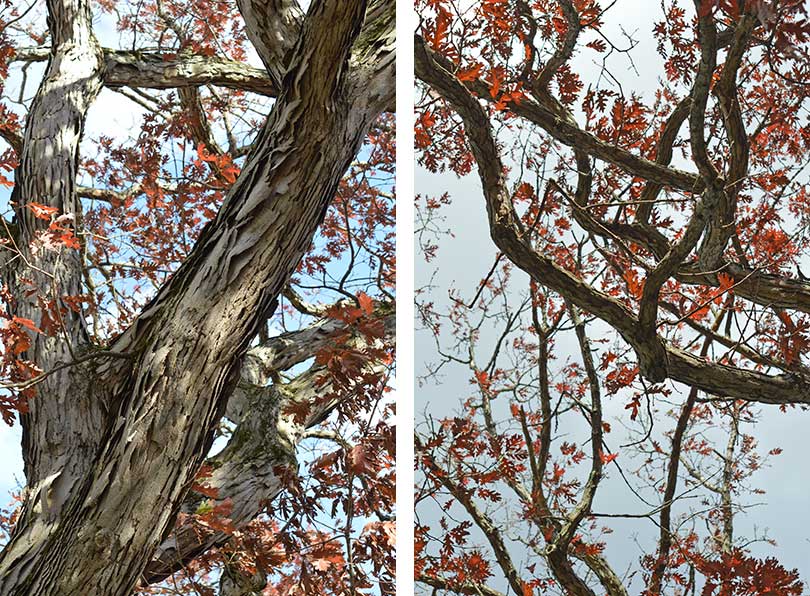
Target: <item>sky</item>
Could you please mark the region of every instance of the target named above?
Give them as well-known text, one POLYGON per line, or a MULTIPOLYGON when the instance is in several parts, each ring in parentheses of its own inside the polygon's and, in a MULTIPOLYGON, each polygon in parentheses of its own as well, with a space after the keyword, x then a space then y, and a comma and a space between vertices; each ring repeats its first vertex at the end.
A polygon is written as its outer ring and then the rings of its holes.
MULTIPOLYGON (((765 503, 735 517, 736 535, 743 535, 768 528, 768 536, 777 541, 778 546, 754 545, 751 550, 758 556, 775 556, 787 569, 798 568, 804 580, 810 582, 810 542, 806 529, 810 523, 810 501, 806 486, 806 477, 810 469, 807 458, 807 427, 810 422, 810 413, 795 409, 783 414, 772 408, 762 408, 762 417, 756 431, 762 453, 779 446, 784 452, 774 459, 771 466, 757 472, 751 482, 768 490, 765 496, 752 496, 751 501, 765 503)), ((453 174, 434 174, 416 166, 415 193, 436 197, 448 191, 451 203, 440 211, 445 218, 442 227, 452 229, 452 235, 439 236, 437 256, 430 264, 424 262, 417 242, 415 288, 432 286, 428 295, 440 311, 449 307, 448 289, 454 288, 464 297, 471 298, 492 264, 497 251, 490 240, 480 183, 477 172, 460 179, 453 174)), ((652 35, 652 23, 661 19, 660 3, 647 0, 618 0, 616 7, 608 12, 605 21, 609 39, 619 39, 622 28, 640 43, 632 53, 635 71, 622 55, 612 58, 611 69, 620 74, 625 94, 636 92, 649 99, 655 91, 662 63, 652 35)), ((417 386, 415 400, 417 424, 428 415, 435 419, 457 413, 463 400, 471 396, 470 370, 461 365, 443 367, 439 381, 429 380, 417 386)), ((653 545, 659 530, 648 519, 610 521, 615 533, 607 539, 606 558, 619 573, 631 567, 638 569, 639 545, 653 545)), ((636 499, 614 473, 601 484, 594 505, 594 511, 605 513, 645 512, 649 510, 636 499)), ((432 332, 417 329, 415 340, 415 366, 417 378, 427 374, 429 365, 437 361, 436 347, 432 332)), ((574 71, 582 73, 586 86, 599 72, 598 67, 580 54, 574 57, 574 71)), ((605 399, 605 417, 622 417, 626 401, 605 399)), ((424 523, 437 520, 437 512, 433 506, 426 505, 416 511, 424 523)), ((492 329, 484 329, 482 345, 486 351, 494 339, 492 329)), ((612 332, 607 326, 591 326, 591 336, 612 332)), ((625 437, 615 436, 622 429, 615 426, 610 438, 613 443, 626 443, 625 437)), ((514 287, 527 287, 521 281, 522 273, 515 272, 514 287)), ((659 428, 672 428, 672 420, 656 421, 659 428)), ((506 590, 505 581, 490 584, 497 589, 506 590)), ((561 350, 573 353, 577 345, 561 346, 561 350)), ((526 552, 513 543, 514 553, 526 552)), ((632 468, 632 462, 625 462, 625 468, 632 468)))
MULTIPOLYGON (((121 95, 104 87, 88 113, 85 129, 84 144, 90 139, 105 135, 109 136, 113 131, 137 131, 143 114, 143 109, 121 95)), ((3 463, 0 469, 0 503, 5 503, 10 492, 19 490, 24 484, 23 465, 20 447, 21 435, 21 427, 15 424, 12 428, 0 422, 0 452, 3 456, 3 463)), ((101 15, 94 19, 95 32, 104 47, 118 47, 119 35, 115 28, 115 23, 109 15, 101 15)), ((24 97, 27 102, 35 93, 46 63, 33 63, 28 68, 24 97)), ((21 82, 19 65, 12 65, 9 77, 6 82, 6 94, 17 98, 21 82)), ((0 213, 6 213, 11 190, 0 186, 0 213)))
MULTIPOLYGON (((140 132, 144 109, 123 95, 104 87, 88 112, 81 149, 82 155, 93 155, 95 140, 102 136, 110 137, 117 141, 125 141, 140 132)), ((3 462, 0 466, 0 508, 11 502, 11 495, 25 486, 21 448, 21 428, 19 424, 8 426, 0 421, 0 452, 3 462)), ((104 48, 129 48, 130 41, 117 31, 115 18, 97 11, 94 15, 94 32, 104 48)), ((334 451, 334 444, 316 439, 305 439, 299 446, 299 466, 302 471, 308 463, 326 452, 334 451)), ((23 95, 27 104, 34 95, 45 67, 45 62, 30 64, 27 69, 27 82, 23 95)), ((6 95, 17 99, 22 80, 20 64, 11 66, 9 77, 6 81, 6 95)), ((366 271, 362 263, 356 266, 347 287, 354 291, 353 279, 375 278, 376 271, 366 271)), ((329 274, 340 277, 349 261, 348 257, 329 263, 329 274)), ((0 185, 0 214, 8 214, 10 190, 0 185)), ((395 389, 381 403, 368 424, 373 425, 382 415, 383 407, 396 397, 395 389)), ((247 44, 247 63, 262 69, 262 62, 251 45, 247 44)), ((353 521, 353 530, 356 535, 361 533, 369 519, 357 517, 353 521)), ((44 23, 44 2, 30 15, 40 25, 44 23)), ((285 372, 296 375, 309 367, 314 359, 310 359, 285 372)), ((221 436, 212 446, 212 455, 223 448, 228 439, 221 436)), ((345 423, 340 429, 347 438, 359 428, 345 423)), ((289 321, 285 330, 279 324, 273 331, 280 333, 295 328, 297 322, 289 321)), ((334 524, 334 519, 325 513, 320 520, 328 527, 334 524)), ((381 184, 382 189, 389 192, 393 191, 393 182, 381 184)), ((269 111, 271 102, 261 97, 264 112, 269 111)), ((335 300, 334 296, 322 295, 317 297, 325 302, 335 300)), ((368 157, 368 148, 362 148, 358 160, 368 157)), ((308 9, 310 2, 306 0, 298 2, 304 10, 308 9)), ((91 185, 93 181, 85 180, 85 184, 91 185)), ((392 378, 392 388, 396 384, 392 378)))

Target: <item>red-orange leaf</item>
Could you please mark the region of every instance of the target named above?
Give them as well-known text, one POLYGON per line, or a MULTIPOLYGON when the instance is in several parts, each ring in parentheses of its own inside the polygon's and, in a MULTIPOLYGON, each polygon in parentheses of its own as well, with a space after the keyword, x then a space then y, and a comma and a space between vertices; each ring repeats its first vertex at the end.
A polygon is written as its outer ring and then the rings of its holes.
POLYGON ((33 203, 28 203, 27 207, 31 210, 35 217, 41 219, 48 221, 50 220, 52 216, 58 212, 57 208, 37 203, 31 202, 33 203))

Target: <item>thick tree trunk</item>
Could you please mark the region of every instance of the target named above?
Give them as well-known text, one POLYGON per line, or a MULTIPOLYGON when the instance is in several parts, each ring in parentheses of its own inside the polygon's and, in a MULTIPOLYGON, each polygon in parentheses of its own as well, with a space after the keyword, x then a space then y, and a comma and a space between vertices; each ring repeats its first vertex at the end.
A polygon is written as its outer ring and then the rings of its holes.
MULTIPOLYGON (((288 383, 268 386, 272 372, 284 371, 312 357, 321 349, 334 341, 337 334, 346 332, 346 325, 329 318, 311 327, 275 338, 267 345, 251 349, 244 361, 241 381, 228 402, 228 417, 238 424, 227 446, 208 462, 214 471, 205 484, 217 492, 216 505, 230 502, 229 519, 237 529, 253 519, 286 487, 285 475, 298 469, 295 448, 307 429, 319 424, 343 399, 343 393, 326 380, 328 373, 323 366, 315 365, 288 383), (282 411, 294 404, 316 404, 302 421, 294 414, 283 415, 282 411)), ((201 528, 191 520, 174 529, 170 536, 160 544, 144 574, 146 583, 155 583, 187 565, 193 558, 215 546, 222 546, 232 537, 225 532, 201 528)), ((184 504, 183 511, 191 514, 201 503, 199 495, 191 494, 184 504)), ((389 340, 393 339, 395 314, 386 314, 382 319, 389 340)), ((385 368, 378 363, 369 363, 369 368, 385 368)), ((354 338, 355 343, 364 339, 354 338)))
MULTIPOLYGON (((86 113, 101 88, 102 55, 91 28, 89 5, 85 0, 52 0, 48 5, 50 29, 54 32, 52 51, 45 77, 33 102, 26 131, 13 199, 18 208, 16 216, 20 227, 21 249, 31 267, 15 278, 13 285, 18 315, 36 321, 41 316, 37 296, 28 296, 34 288, 47 299, 82 294, 80 255, 77 251, 54 252, 45 250, 32 250, 29 244, 47 225, 26 206, 34 202, 58 209, 58 213, 77 217, 80 211, 75 186, 79 142, 86 113)), ((30 486, 87 457, 97 443, 100 430, 98 408, 82 401, 93 399, 88 394, 87 384, 66 368, 43 382, 42 391, 54 395, 53 399, 31 401, 29 420, 52 420, 50 425, 26 424, 24 437, 26 473, 30 486), (59 430, 62 420, 75 419, 70 435, 59 430), (76 419, 77 410, 82 410, 82 418, 76 419)), ((82 316, 69 309, 63 316, 61 333, 54 337, 35 336, 30 356, 42 369, 49 370, 60 364, 74 359, 75 352, 85 348, 87 340, 82 316)))
MULTIPOLYGON (((52 48, 44 78, 31 106, 12 198, 20 231, 19 247, 31 267, 9 271, 17 315, 38 322, 41 313, 35 293, 61 304, 61 296, 81 294, 81 265, 79 252, 32 250, 31 244, 48 224, 37 218, 29 207, 33 202, 55 208, 61 214, 78 215, 79 207, 75 186, 79 143, 87 111, 100 90, 103 65, 101 52, 92 31, 89 3, 84 0, 52 0, 47 3, 49 28, 52 32, 52 48)), ((18 526, 28 528, 28 542, 46 540, 55 528, 54 523, 73 483, 89 471, 104 427, 103 410, 82 367, 60 369, 39 384, 38 390, 41 397, 30 401, 28 413, 22 416, 23 452, 27 482, 25 503, 18 526)), ((27 356, 44 370, 51 370, 85 352, 88 344, 82 316, 67 308, 62 318, 60 332, 55 336, 36 335, 27 356)), ((16 550, 17 566, 25 566, 28 561, 24 554, 27 544, 14 539, 7 550, 16 550)), ((2 589, 16 581, 16 576, 3 573, 2 589)))
MULTIPOLYGON (((341 178, 373 122, 393 98, 393 19, 371 39, 366 35, 357 41, 366 11, 365 1, 331 1, 315 3, 304 21, 274 108, 219 214, 204 231, 192 254, 136 321, 109 349, 120 358, 100 357, 93 367, 72 367, 41 386, 24 424, 28 488, 22 518, 0 560, 0 595, 127 595, 137 584, 157 547, 169 531, 190 485, 210 445, 212 425, 222 416, 229 396, 238 381, 241 361, 250 342, 310 243, 341 178), (353 49, 368 62, 361 64, 351 57, 353 49)), ((48 4, 54 49, 48 73, 28 120, 20 172, 20 217, 32 230, 35 222, 24 211, 30 201, 46 202, 66 212, 77 212, 75 174, 78 145, 86 112, 101 84, 103 56, 92 36, 89 10, 85 0, 54 0, 48 4)), ((69 334, 58 340, 39 340, 34 356, 42 368, 69 361, 85 343, 80 316, 75 316, 69 334)), ((61 294, 78 293, 81 265, 74 257, 42 263, 59 280, 61 294)), ((36 319, 34 306, 21 311, 36 319)), ((391 16, 393 3, 380 3, 391 16)))

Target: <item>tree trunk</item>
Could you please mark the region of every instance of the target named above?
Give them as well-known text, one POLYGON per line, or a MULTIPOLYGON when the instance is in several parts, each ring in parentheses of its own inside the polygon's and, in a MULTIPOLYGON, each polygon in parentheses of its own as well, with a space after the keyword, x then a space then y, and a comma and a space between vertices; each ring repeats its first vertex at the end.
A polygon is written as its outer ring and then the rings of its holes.
MULTIPOLYGON (((303 22, 275 105, 217 217, 208 225, 188 259, 125 333, 91 364, 67 368, 41 385, 23 422, 27 488, 22 518, 0 560, 0 595, 127 595, 136 587, 157 546, 169 532, 190 485, 211 444, 213 425, 222 415, 238 379, 243 355, 308 246, 342 177, 374 120, 391 103, 393 92, 392 27, 382 28, 373 41, 359 35, 366 12, 365 1, 315 2, 303 22), (361 57, 375 59, 362 63, 351 57, 353 48, 361 57)), ((16 198, 26 242, 38 224, 25 209, 32 202, 46 203, 68 213, 78 213, 75 179, 78 146, 86 112, 101 85, 103 56, 93 37, 87 0, 52 0, 48 5, 53 43, 48 75, 40 88, 27 123, 16 198)), ((44 370, 71 360, 87 345, 79 314, 67 321, 68 332, 57 339, 38 339, 32 356, 44 370)), ((80 293, 81 262, 63 256, 35 264, 56 279, 59 295, 80 293)), ((37 321, 38 308, 19 299, 21 315, 37 321)), ((393 2, 375 4, 393 15, 393 2)), ((16 285, 16 296, 24 296, 22 284, 16 285)))

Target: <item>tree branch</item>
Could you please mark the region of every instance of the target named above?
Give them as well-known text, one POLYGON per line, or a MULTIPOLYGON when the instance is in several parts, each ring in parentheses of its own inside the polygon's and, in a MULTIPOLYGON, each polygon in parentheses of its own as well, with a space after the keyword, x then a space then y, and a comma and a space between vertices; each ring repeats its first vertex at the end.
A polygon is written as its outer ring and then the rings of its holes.
MULTIPOLYGON (((687 192, 698 192, 703 188, 699 176, 656 163, 633 154, 619 147, 605 142, 533 100, 527 97, 511 103, 509 107, 511 112, 539 126, 555 139, 568 146, 578 148, 599 159, 615 165, 633 175, 687 192)), ((431 74, 428 69, 431 62, 451 74, 455 70, 451 62, 428 47, 420 36, 416 35, 414 39, 416 55, 415 66, 417 77, 430 85, 431 74)), ((481 98, 495 102, 489 91, 489 84, 479 79, 464 82, 464 86, 481 98)))
MULTIPOLYGON (((263 386, 268 379, 262 375, 254 377, 260 384, 240 383, 244 410, 228 445, 209 462, 214 470, 213 475, 206 482, 207 486, 217 491, 217 504, 228 500, 232 506, 229 517, 236 528, 242 527, 255 518, 286 486, 285 474, 297 471, 296 445, 307 436, 305 431, 320 424, 347 397, 347 393, 337 389, 329 379, 329 373, 323 366, 314 365, 289 382, 263 386), (303 420, 285 411, 295 404, 309 404, 309 410, 303 420)), ((222 545, 230 539, 230 534, 220 531, 202 531, 191 517, 177 527, 160 546, 145 575, 149 584, 160 581, 209 549, 222 545)), ((291 367, 307 359, 321 347, 333 341, 339 332, 345 332, 330 319, 309 328, 274 338, 265 348, 265 362, 279 370, 291 367)), ((202 500, 198 494, 190 493, 183 507, 185 513, 193 513, 202 500)), ((393 341, 395 316, 386 315, 387 341, 393 341)), ((380 362, 370 362, 367 373, 384 374, 385 368, 380 362)), ((363 339, 350 338, 347 345, 361 347, 363 339)), ((243 373, 243 378, 253 373, 243 373)))
POLYGON ((420 439, 415 437, 416 447, 422 462, 431 472, 434 478, 442 484, 464 508, 488 541, 495 557, 512 591, 516 594, 523 594, 523 583, 510 555, 500 531, 487 514, 479 509, 473 500, 469 491, 459 484, 453 481, 447 473, 439 468, 432 456, 424 452, 420 439))
MULTIPOLYGON (((104 49, 104 62, 103 81, 106 86, 163 89, 194 87, 207 84, 256 93, 271 97, 277 96, 279 88, 264 71, 244 63, 222 58, 184 54, 169 56, 158 52, 126 51, 104 49)), ((16 52, 11 61, 26 62, 46 61, 50 53, 49 48, 20 48, 16 52)))
POLYGON ((718 396, 773 404, 796 403, 810 404, 810 380, 798 373, 773 376, 712 362, 673 346, 668 346, 657 336, 652 337, 639 332, 638 319, 625 305, 596 290, 545 256, 534 250, 524 237, 522 224, 514 210, 506 185, 503 163, 492 135, 488 117, 478 102, 461 83, 436 60, 434 55, 418 37, 415 41, 417 70, 419 77, 442 95, 462 118, 471 148, 477 162, 486 201, 491 236, 498 247, 514 264, 527 273, 537 282, 566 296, 579 307, 601 318, 614 327, 636 352, 643 374, 656 383, 668 377, 718 396))
POLYGON ((481 584, 464 583, 459 585, 455 584, 444 578, 436 577, 423 574, 416 578, 416 581, 440 590, 444 590, 460 594, 472 596, 506 596, 505 594, 481 584))

